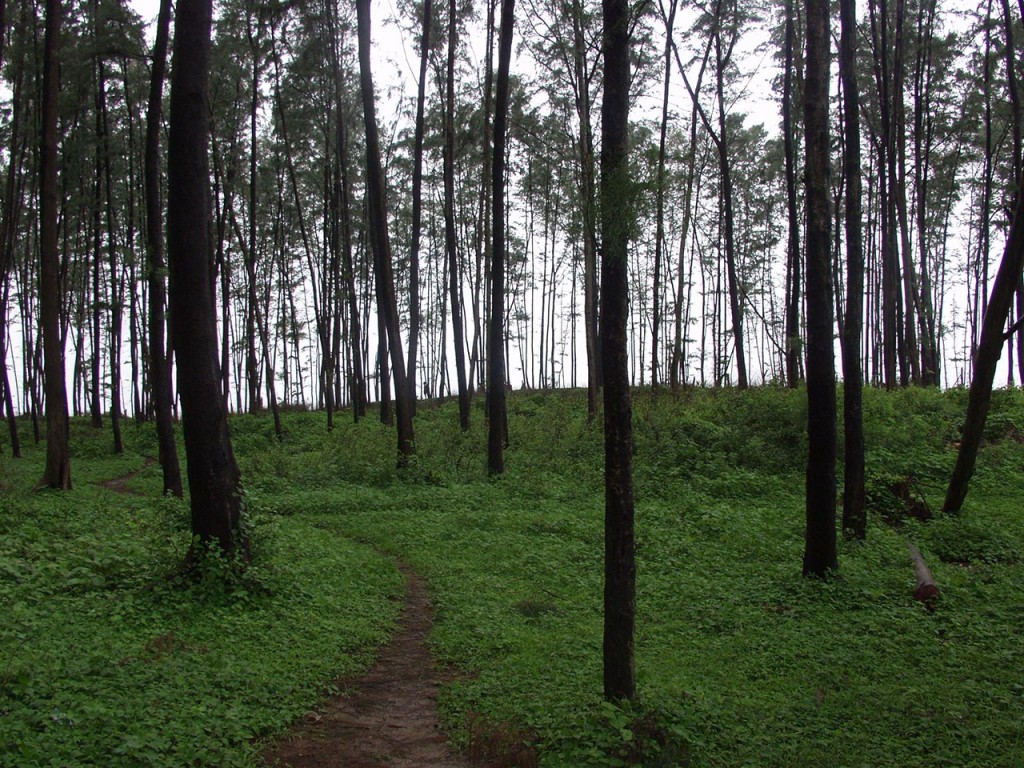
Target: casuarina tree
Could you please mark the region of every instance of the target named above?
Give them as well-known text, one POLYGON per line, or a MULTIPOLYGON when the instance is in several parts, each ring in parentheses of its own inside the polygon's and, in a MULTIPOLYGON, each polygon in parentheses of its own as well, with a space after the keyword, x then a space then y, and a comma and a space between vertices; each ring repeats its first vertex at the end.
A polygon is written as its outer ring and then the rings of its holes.
POLYGON ((601 179, 600 184, 602 261, 601 268, 602 309, 600 327, 604 391, 605 466, 605 565, 603 657, 604 663, 604 696, 611 700, 633 700, 636 695, 634 660, 635 592, 636 577, 632 472, 632 424, 628 363, 628 244, 631 225, 631 189, 628 160, 629 106, 629 0, 604 0, 604 99, 602 105, 601 179))
POLYGON ((193 536, 202 544, 215 543, 228 553, 245 544, 240 532, 240 476, 228 432, 226 404, 220 393, 220 374, 208 228, 210 201, 208 154, 209 131, 208 78, 212 9, 212 0, 181 0, 177 2, 172 67, 168 151, 168 208, 167 212, 169 285, 169 305, 187 462, 193 536))

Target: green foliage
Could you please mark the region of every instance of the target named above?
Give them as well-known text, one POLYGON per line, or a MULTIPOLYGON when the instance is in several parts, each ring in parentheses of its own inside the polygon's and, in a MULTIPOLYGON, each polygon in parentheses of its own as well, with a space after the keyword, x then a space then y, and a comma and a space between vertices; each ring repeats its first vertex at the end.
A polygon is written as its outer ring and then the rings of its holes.
POLYGON ((509 401, 510 438, 505 476, 487 478, 480 401, 469 434, 458 430, 456 404, 419 406, 416 461, 408 470, 395 470, 393 433, 371 417, 356 425, 340 413, 330 434, 322 414, 286 413, 284 440, 274 439, 269 417, 237 417, 231 425, 246 487, 254 550, 248 568, 207 555, 195 580, 179 575, 189 545, 187 506, 157 499, 160 470, 147 466, 128 486, 148 496, 115 495, 95 483, 143 467, 141 436, 125 458, 109 458, 86 426, 76 423, 76 488, 71 494, 31 493, 43 456, 0 467, 0 608, 9 619, 0 636, 0 764, 249 765, 252 737, 280 731, 337 676, 360 669, 391 627, 402 586, 391 557, 407 562, 429 582, 437 621, 429 642, 440 661, 465 672, 438 692, 444 724, 455 743, 497 761, 496 751, 526 745, 546 768, 622 766, 1011 765, 1021 762, 1019 618, 1024 602, 1022 447, 1007 425, 1024 423, 1022 393, 996 393, 992 427, 963 516, 922 522, 901 515, 898 529, 883 521, 903 503, 893 484, 913 477, 912 491, 937 509, 953 458, 965 401, 962 391, 866 391, 870 519, 867 542, 841 542, 839 576, 823 582, 801 578, 806 410, 803 392, 768 388, 746 392, 636 393, 634 410, 638 564, 637 703, 619 707, 601 699, 602 449, 600 421, 588 422, 582 393, 516 393, 509 401), (907 539, 916 542, 943 592, 932 614, 914 602, 907 539))
POLYGON ((158 766, 252 766, 255 736, 277 732, 313 706, 334 677, 359 672, 392 628, 402 581, 392 563, 362 546, 332 536, 299 519, 274 519, 255 510, 251 516, 252 564, 244 568, 214 550, 201 555, 188 576, 181 569, 190 544, 187 506, 182 502, 115 493, 86 481, 94 472, 88 453, 119 475, 143 466, 141 455, 109 459, 95 445, 107 434, 80 434, 74 444, 76 489, 68 493, 32 492, 44 455, 37 449, 11 469, 12 492, 0 497, 0 625, 0 766, 23 768, 57 765, 158 766))

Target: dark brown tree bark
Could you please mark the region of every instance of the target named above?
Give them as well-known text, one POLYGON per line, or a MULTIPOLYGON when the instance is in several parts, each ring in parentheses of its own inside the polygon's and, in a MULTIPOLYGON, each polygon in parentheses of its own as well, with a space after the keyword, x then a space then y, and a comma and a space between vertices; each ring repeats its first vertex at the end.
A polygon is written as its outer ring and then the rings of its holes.
POLYGON ((257 340, 257 304, 258 300, 256 271, 258 203, 257 187, 258 177, 257 159, 258 145, 257 120, 261 98, 260 85, 260 63, 262 43, 262 24, 258 30, 253 29, 254 4, 247 7, 246 34, 252 59, 251 66, 249 123, 250 128, 248 238, 248 246, 245 251, 245 267, 247 279, 246 338, 246 374, 250 413, 262 410, 262 400, 259 377, 259 365, 256 348, 257 340))
MULTIPOLYGON (((327 2, 331 39, 330 52, 333 80, 336 118, 335 203, 340 221, 340 244, 341 267, 347 301, 352 369, 350 388, 353 418, 356 423, 365 416, 367 399, 362 350, 362 333, 352 253, 348 139, 340 49, 341 43, 336 2, 327 2)), ((340 329, 336 328, 335 345, 340 342, 340 329)), ((338 355, 333 356, 337 365, 338 355)))
POLYGON ((836 540, 836 392, 833 343, 833 316, 830 241, 831 218, 829 208, 829 5, 828 0, 805 0, 807 27, 805 91, 804 95, 807 201, 806 275, 807 279, 807 342, 808 456, 806 478, 806 536, 803 569, 804 575, 821 577, 838 568, 836 540))
MULTIPOLYGON (((737 257, 735 241, 735 222, 731 163, 724 91, 725 70, 731 58, 733 48, 737 38, 735 31, 732 39, 723 43, 721 32, 722 21, 720 16, 715 28, 716 76, 716 89, 718 104, 719 132, 717 146, 721 179, 726 265, 729 295, 729 302, 736 359, 738 389, 745 389, 748 385, 743 325, 743 299, 737 266, 737 257)), ((721 15, 721 3, 718 11, 721 15)))
POLYGON ((455 147, 454 113, 455 109, 455 68, 458 37, 457 0, 449 0, 448 13, 448 41, 446 71, 444 146, 443 168, 444 188, 445 243, 449 270, 449 299, 451 308, 459 403, 460 428, 464 431, 468 430, 470 425, 470 399, 467 381, 460 273, 455 215, 454 161, 455 147))
POLYGON ((2 387, 3 403, 11 445, 12 458, 21 458, 20 440, 13 401, 13 396, 6 363, 8 315, 7 311, 9 296, 9 277, 5 274, 3 278, 2 299, 0 303, 0 387, 2 387))
MULTIPOLYGON (((9 162, 2 205, 2 221, 0 225, 0 277, 3 283, 3 290, 0 299, 0 368, 2 372, 4 403, 13 459, 21 457, 19 432, 13 403, 15 396, 10 386, 6 363, 10 290, 10 280, 14 264, 14 251, 18 220, 24 205, 24 182, 22 177, 25 157, 27 153, 27 140, 22 134, 22 96, 24 84, 24 66, 18 66, 14 77, 9 142, 9 162)), ((0 21, 0 37, 6 27, 0 21)))
POLYGON ((101 57, 97 62, 97 88, 96 97, 98 133, 97 138, 97 150, 100 154, 105 194, 105 216, 109 273, 109 313, 110 413, 114 454, 123 454, 123 443, 120 424, 121 418, 121 356, 123 301, 124 288, 123 281, 119 276, 114 215, 113 182, 110 164, 110 152, 106 89, 106 68, 101 57))
POLYGON ((661 328, 661 272, 665 239, 664 207, 666 151, 672 58, 672 36, 676 10, 676 1, 670 2, 666 23, 666 40, 664 54, 664 64, 662 106, 659 133, 659 144, 656 183, 656 221, 655 244, 655 264, 652 291, 652 327, 651 382, 653 390, 658 388, 659 337, 661 328))
POLYGON ((575 103, 579 126, 580 193, 582 198, 584 277, 584 319, 588 374, 588 417, 596 417, 600 395, 602 366, 600 356, 599 322, 600 306, 598 266, 597 217, 595 165, 591 119, 592 107, 590 90, 591 78, 591 66, 586 57, 587 47, 584 32, 584 6, 580 0, 574 0, 568 8, 573 29, 573 76, 575 83, 575 103))
POLYGON ((499 60, 496 81, 493 154, 492 159, 492 209, 493 247, 491 269, 491 308, 488 329, 488 389, 487 402, 488 424, 488 472, 493 475, 504 473, 503 449, 506 441, 505 354, 504 338, 505 332, 505 171, 506 139, 509 96, 509 76, 514 20, 514 0, 502 0, 499 39, 499 60))
POLYGON ((177 0, 170 97, 167 216, 169 276, 169 306, 177 368, 190 494, 192 532, 201 544, 214 543, 228 553, 246 545, 240 533, 240 475, 232 449, 225 404, 221 396, 214 297, 211 291, 210 241, 207 224, 210 220, 208 93, 212 0, 177 0))
POLYGON ((843 530, 858 539, 866 538, 865 504, 865 465, 862 402, 863 369, 860 349, 863 321, 864 261, 862 242, 861 176, 860 159, 860 118, 859 95, 855 68, 856 54, 856 23, 855 0, 840 0, 840 75, 843 87, 844 107, 843 123, 845 136, 843 162, 846 183, 845 218, 847 268, 847 296, 842 340, 844 389, 844 467, 843 530))
POLYGON ((46 463, 41 485, 65 490, 71 488, 71 475, 64 359, 60 327, 60 259, 58 251, 58 231, 57 128, 59 108, 59 51, 63 10, 60 0, 45 0, 45 29, 43 62, 42 127, 40 154, 40 219, 39 226, 40 248, 40 319, 42 326, 46 406, 47 442, 46 463))
POLYGON ((796 44, 794 0, 785 0, 785 54, 782 105, 783 131, 788 224, 788 275, 786 305, 785 347, 786 383, 788 387, 796 387, 800 379, 801 338, 800 320, 801 286, 800 222, 798 209, 795 135, 795 128, 792 116, 793 107, 794 53, 796 44))
POLYGON ((149 264, 148 276, 149 290, 149 335, 150 367, 158 445, 158 453, 163 475, 163 493, 183 497, 183 492, 179 462, 173 429, 172 410, 173 399, 171 369, 166 351, 165 330, 166 291, 160 183, 160 138, 163 86, 165 75, 170 22, 170 0, 161 0, 154 43, 152 69, 146 121, 144 178, 149 264))
POLYGON ((604 697, 612 701, 636 699, 634 649, 636 564, 635 560, 634 509, 632 474, 632 415, 628 368, 628 242, 633 217, 628 156, 630 67, 629 0, 603 0, 604 25, 603 48, 605 65, 602 110, 601 185, 601 236, 602 252, 601 285, 602 304, 601 335, 604 388, 605 468, 605 549, 603 663, 604 697))
POLYGON ((895 202, 892 194, 895 172, 894 146, 892 136, 890 67, 889 62, 889 25, 887 0, 869 0, 869 7, 873 46, 874 68, 880 115, 879 140, 881 233, 881 304, 883 345, 882 350, 882 363, 885 387, 891 389, 897 386, 898 339, 897 312, 898 271, 895 202))
POLYGON ((1024 195, 1018 194, 1008 238, 983 319, 980 341, 975 354, 967 408, 956 463, 949 482, 942 510, 947 513, 959 512, 967 495, 969 482, 974 472, 977 455, 989 408, 995 371, 1006 336, 1004 329, 1010 306, 1024 269, 1024 195))
POLYGON ((357 0, 358 46, 359 50, 360 78, 366 137, 368 214, 371 246, 374 257, 378 310, 385 324, 395 386, 395 398, 398 441, 398 465, 404 467, 415 452, 411 401, 401 340, 399 317, 393 275, 392 254, 387 226, 386 193, 381 160, 370 58, 370 15, 369 0, 357 0))
MULTIPOLYGON (((1013 20, 1009 5, 1009 0, 1001 0, 1003 17, 1007 87, 1011 110, 1011 128, 1014 169, 1022 168, 1022 153, 1024 153, 1024 139, 1022 139, 1022 111, 1021 97, 1016 70, 1016 58, 1014 39, 1013 20)), ((1016 336, 1017 365, 1021 383, 1024 384, 1024 333, 1018 332, 1016 336)), ((1024 280, 1016 287, 1016 311, 1018 319, 1024 318, 1024 280)), ((1014 197, 1021 192, 1018 187, 1014 197)))
POLYGON ((414 139, 412 189, 412 213, 410 255, 409 295, 410 309, 408 372, 408 385, 410 389, 410 403, 414 415, 417 395, 417 369, 420 326, 419 263, 422 211, 422 199, 423 151, 425 128, 424 114, 427 71, 429 56, 433 0, 424 0, 422 10, 423 14, 420 45, 421 52, 414 139))

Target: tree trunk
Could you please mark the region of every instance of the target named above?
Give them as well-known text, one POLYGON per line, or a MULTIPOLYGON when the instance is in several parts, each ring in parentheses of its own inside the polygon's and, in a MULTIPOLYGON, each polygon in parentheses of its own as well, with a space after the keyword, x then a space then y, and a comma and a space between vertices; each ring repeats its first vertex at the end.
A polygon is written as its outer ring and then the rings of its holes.
MULTIPOLYGON (((1022 168, 1022 142, 1022 107, 1018 81, 1016 75, 1016 58, 1014 41, 1013 22, 1008 0, 1002 0, 1002 6, 1004 23, 1007 87, 1011 109, 1011 123, 1013 147, 1013 169, 1022 168)), ((1020 381, 1024 386, 1024 333, 1018 332, 1016 336, 1017 354, 1017 363, 1020 381)), ((1024 318, 1024 280, 1016 287, 1016 311, 1018 319, 1024 318)), ((1019 187, 1015 195, 1019 194, 1019 187)))
POLYGON ((888 12, 886 0, 870 0, 869 7, 873 46, 875 76, 880 116, 879 173, 880 177, 881 239, 881 300, 883 341, 882 354, 885 387, 892 390, 897 384, 897 324, 896 297, 898 278, 898 269, 895 240, 895 207, 891 192, 893 184, 895 162, 888 159, 893 155, 890 101, 890 72, 888 58, 888 12))
POLYGON ((579 133, 580 190, 582 198, 582 207, 584 271, 584 321, 588 368, 588 417, 596 416, 600 394, 602 365, 600 359, 598 261, 596 187, 591 110, 589 64, 585 59, 587 48, 583 33, 583 6, 580 0, 574 0, 571 9, 573 29, 573 65, 576 84, 576 110, 580 125, 579 133))
POLYGON ((491 309, 488 327, 488 391, 487 402, 488 424, 488 470, 491 475, 500 474, 504 471, 503 447, 507 439, 506 426, 504 332, 505 320, 505 172, 506 140, 509 94, 509 77, 514 19, 514 0, 502 0, 499 40, 499 59, 496 83, 494 126, 494 142, 492 162, 492 208, 493 248, 491 270, 491 309))
POLYGON ((8 315, 7 311, 9 295, 9 278, 5 273, 3 280, 3 290, 2 303, 0 303, 0 385, 3 391, 3 405, 10 437, 12 458, 21 458, 21 452, 20 441, 13 402, 13 397, 6 363, 7 347, 7 335, 8 315))
POLYGON ((101 58, 97 63, 97 119, 100 129, 98 138, 105 186, 105 212, 109 273, 109 309, 110 313, 109 332, 110 391, 111 402, 110 409, 114 454, 123 454, 123 445, 120 423, 121 409, 121 354, 124 282, 118 275, 118 264, 114 220, 114 206, 110 160, 109 131, 107 109, 105 67, 101 58))
POLYGON ((424 0, 422 11, 423 15, 420 44, 421 52, 416 117, 414 133, 414 149, 412 187, 412 209, 409 287, 410 316, 408 370, 408 384, 410 391, 410 405, 415 416, 417 392, 417 368, 420 325, 419 262, 422 211, 422 170, 423 160, 425 95, 430 44, 430 31, 432 20, 432 0, 424 0))
POLYGON ((840 7, 841 36, 840 41, 840 72, 845 106, 843 119, 845 137, 843 161, 846 182, 845 215, 847 274, 847 290, 845 320, 842 338, 844 393, 844 492, 842 528, 856 538, 863 539, 866 534, 865 505, 865 465, 862 402, 863 369, 860 349, 863 321, 864 265, 862 234, 859 95, 855 69, 857 28, 856 23, 855 0, 841 0, 840 7))
POLYGON ((201 544, 215 543, 228 553, 246 545, 240 531, 240 475, 232 449, 225 405, 221 395, 214 299, 210 290, 211 276, 210 242, 206 225, 210 218, 208 155, 208 85, 212 0, 177 0, 170 98, 167 217, 169 276, 169 306, 178 377, 190 494, 192 532, 201 544))
POLYGON ((605 63, 602 110, 601 190, 602 302, 601 336, 604 388, 605 470, 605 532, 603 670, 605 699, 633 701, 636 697, 634 646, 636 576, 632 471, 632 412, 629 385, 627 340, 628 307, 628 244, 633 214, 628 155, 629 114, 629 0, 603 0, 604 24, 603 50, 605 63))
POLYGON ((256 280, 258 197, 258 174, 257 157, 258 145, 257 120, 260 103, 260 35, 252 29, 252 15, 255 7, 251 5, 247 8, 246 33, 252 59, 251 66, 249 127, 250 131, 248 218, 248 246, 245 261, 247 281, 246 336, 246 376, 248 391, 248 407, 251 414, 262 409, 262 397, 260 393, 259 366, 256 348, 257 328, 257 306, 258 298, 256 280))
POLYGON ((455 218, 454 164, 455 142, 454 120, 455 102, 455 70, 458 28, 457 17, 457 0, 449 0, 448 39, 446 79, 444 155, 443 160, 445 236, 446 251, 449 268, 449 299, 451 307, 458 390, 460 427, 464 432, 470 427, 470 399, 467 384, 464 331, 461 304, 461 287, 455 218))
POLYGON ((415 452, 411 401, 402 349, 399 318, 393 275, 392 257, 387 225, 385 182, 381 161, 370 59, 370 15, 369 0, 357 0, 360 76, 366 138, 368 211, 371 247, 374 255, 378 309, 386 326, 394 379, 398 440, 398 465, 403 468, 415 452))
MULTIPOLYGON (((331 41, 330 51, 333 80, 336 117, 336 176, 335 195, 338 201, 341 239, 340 245, 342 276, 346 289, 349 317, 349 336, 352 365, 351 393, 353 420, 357 423, 366 414, 366 384, 363 364, 361 327, 352 252, 348 156, 348 139, 345 121, 346 115, 342 95, 344 91, 339 48, 341 44, 336 4, 332 2, 327 4, 329 8, 328 17, 330 25, 331 41)), ((340 334, 336 331, 334 340, 337 345, 340 334)))
POLYGON ((740 390, 748 387, 748 381, 744 345, 743 320, 743 297, 738 275, 734 228, 734 205, 724 91, 724 70, 731 56, 731 42, 727 52, 723 53, 720 29, 716 26, 715 43, 717 64, 716 75, 719 121, 719 135, 717 145, 723 197, 725 249, 732 331, 735 347, 737 371, 737 385, 740 390))
POLYGON ((658 160, 656 182, 656 223, 654 275, 652 290, 652 332, 651 381, 652 389, 658 389, 658 370, 661 296, 661 267, 664 256, 665 229, 664 222, 665 166, 672 56, 671 40, 677 3, 673 0, 670 4, 666 26, 662 104, 659 138, 658 160))
POLYGON ((40 154, 40 219, 39 226, 40 248, 40 320, 42 325, 46 400, 47 444, 46 463, 41 485, 66 490, 71 488, 70 456, 64 358, 60 330, 60 261, 58 251, 57 129, 59 109, 59 55, 61 27, 63 11, 60 0, 46 0, 43 70, 42 132, 40 154))
POLYGON ((786 21, 785 26, 785 48, 784 81, 782 107, 788 225, 788 277, 786 303, 785 350, 786 372, 786 384, 790 387, 797 387, 800 377, 801 337, 800 325, 801 285, 800 223, 798 208, 795 137, 795 128, 792 117, 793 99, 793 59, 796 42, 793 0, 785 0, 786 21))
POLYGON ((1016 289, 1021 280, 1024 266, 1024 195, 1018 194, 1008 238, 983 319, 980 341, 974 358, 968 405, 956 462, 947 490, 943 508, 946 513, 959 513, 967 494, 968 485, 974 471, 977 454, 989 408, 995 371, 1006 336, 1003 330, 1016 289))
POLYGON ((836 417, 831 264, 830 253, 829 174, 829 0, 805 0, 807 24, 807 45, 804 105, 805 125, 807 198, 807 381, 808 403, 808 455, 806 479, 806 537, 803 567, 804 575, 821 577, 838 568, 835 525, 836 509, 836 417))
POLYGON ((163 493, 183 497, 183 492, 172 418, 172 403, 173 399, 171 371, 166 352, 165 329, 165 312, 166 300, 164 251, 160 197, 160 137, 163 83, 165 75, 170 19, 170 0, 161 0, 154 44, 152 70, 146 121, 145 152, 145 194, 149 264, 148 276, 149 288, 149 341, 151 376, 158 441, 158 452, 163 474, 163 493))

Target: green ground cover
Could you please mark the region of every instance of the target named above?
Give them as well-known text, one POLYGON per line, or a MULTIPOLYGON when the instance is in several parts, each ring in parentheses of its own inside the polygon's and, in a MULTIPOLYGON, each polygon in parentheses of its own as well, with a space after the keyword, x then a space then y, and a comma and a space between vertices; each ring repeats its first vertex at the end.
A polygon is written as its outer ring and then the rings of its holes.
POLYGON ((1024 764, 1024 510, 1024 394, 998 392, 978 470, 963 516, 922 523, 907 518, 891 487, 902 479, 938 509, 965 404, 963 391, 866 392, 872 514, 868 542, 840 544, 841 574, 825 583, 801 579, 803 394, 763 388, 743 393, 701 390, 676 398, 638 393, 635 404, 637 525, 639 573, 637 657, 640 703, 628 711, 604 705, 600 697, 602 490, 600 429, 588 423, 580 393, 517 393, 511 401, 507 475, 495 481, 484 477, 485 435, 478 405, 470 434, 459 433, 455 405, 421 405, 417 421, 418 460, 401 474, 394 469, 394 432, 369 419, 355 426, 342 415, 329 435, 322 414, 286 414, 284 441, 276 442, 269 417, 240 416, 231 422, 257 545, 254 567, 243 576, 214 561, 205 579, 188 587, 172 576, 188 542, 183 505, 159 500, 159 467, 146 467, 128 485, 143 496, 114 494, 98 482, 139 468, 156 449, 148 425, 132 435, 125 457, 110 458, 108 435, 74 424, 74 491, 64 495, 30 490, 43 466, 38 448, 22 462, 0 461, 0 615, 11 617, 0 624, 0 765, 245 765, 254 758, 252 738, 272 733, 312 706, 331 680, 362 668, 393 625, 401 583, 394 559, 406 561, 427 579, 437 612, 431 647, 460 673, 440 694, 445 726, 459 745, 493 731, 536 743, 542 766, 672 765, 715 766, 987 766, 1024 764), (917 543, 944 592, 934 613, 914 602, 907 541, 917 543))

